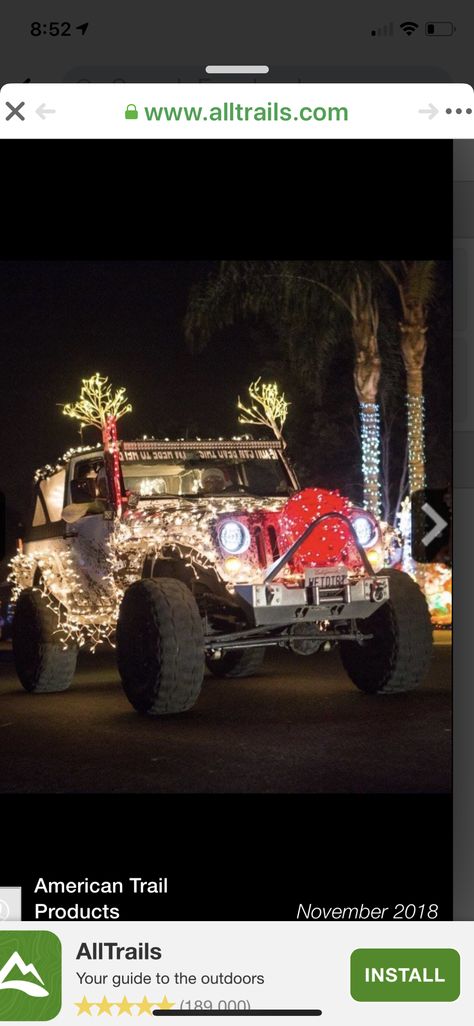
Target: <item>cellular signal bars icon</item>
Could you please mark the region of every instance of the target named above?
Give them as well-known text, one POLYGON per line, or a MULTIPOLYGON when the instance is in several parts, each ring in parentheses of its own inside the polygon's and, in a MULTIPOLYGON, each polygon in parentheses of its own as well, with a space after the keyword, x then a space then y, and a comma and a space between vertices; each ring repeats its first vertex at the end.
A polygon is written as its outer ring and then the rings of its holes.
MULTIPOLYGON (((370 31, 372 37, 390 37, 394 35, 394 23, 391 22, 370 31)), ((402 23, 398 26, 403 33, 407 36, 411 36, 419 27, 419 25, 413 21, 407 21, 402 23)), ((430 23, 431 26, 436 23, 430 23)))
POLYGON ((371 36, 385 36, 385 37, 394 35, 394 22, 388 23, 371 31, 371 36))

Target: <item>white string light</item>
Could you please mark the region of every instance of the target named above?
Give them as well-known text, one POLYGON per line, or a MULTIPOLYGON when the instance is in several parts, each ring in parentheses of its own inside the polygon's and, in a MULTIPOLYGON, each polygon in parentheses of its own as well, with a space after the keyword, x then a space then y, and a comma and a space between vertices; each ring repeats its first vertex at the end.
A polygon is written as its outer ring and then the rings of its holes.
POLYGON ((46 479, 65 467, 69 460, 74 456, 86 453, 97 452, 97 450, 103 450, 103 445, 99 441, 96 445, 92 445, 73 447, 68 450, 59 458, 54 466, 47 464, 35 471, 34 478, 35 482, 46 479))
POLYGON ((364 508, 372 512, 377 518, 381 518, 381 502, 379 478, 380 470, 380 420, 379 405, 375 403, 369 403, 361 402, 360 406, 362 459, 362 466, 364 489, 364 497, 363 502, 364 508))
MULTIPOLYGON (((138 511, 122 521, 114 520, 111 536, 105 546, 80 538, 76 539, 74 547, 65 551, 44 549, 31 555, 19 552, 11 561, 9 580, 13 585, 13 603, 23 589, 33 586, 36 570, 40 572, 39 583, 35 586, 57 618, 56 634, 65 647, 71 643, 89 647, 92 651, 105 642, 112 644, 121 601, 127 587, 141 577, 146 559, 159 559, 164 548, 172 548, 197 578, 201 569, 213 569, 232 594, 234 587, 226 572, 224 558, 216 539, 216 521, 225 514, 260 515, 262 502, 248 496, 230 497, 215 503, 208 497, 177 507, 176 500, 160 500, 159 507, 154 503, 141 503, 138 511)), ((245 567, 245 580, 249 583, 262 583, 262 566, 249 555, 245 567)), ((266 500, 265 510, 280 511, 283 500, 266 500)))
POLYGON ((424 424, 424 397, 407 395, 408 460, 409 466, 409 489, 411 494, 426 487, 425 467, 424 424))

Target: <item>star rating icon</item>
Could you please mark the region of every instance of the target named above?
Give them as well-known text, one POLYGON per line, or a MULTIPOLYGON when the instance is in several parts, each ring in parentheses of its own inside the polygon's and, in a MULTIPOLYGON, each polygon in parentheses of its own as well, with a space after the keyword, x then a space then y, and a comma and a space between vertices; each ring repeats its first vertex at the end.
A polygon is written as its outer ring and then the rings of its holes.
POLYGON ((166 996, 167 995, 165 995, 161 1003, 158 1003, 157 1006, 160 1010, 169 1010, 174 1007, 175 1002, 169 1002, 166 996))
POLYGON ((80 1003, 78 1002, 75 1003, 78 1010, 77 1014, 80 1015, 84 1013, 90 1016, 92 1015, 91 1010, 95 1003, 89 1003, 85 996, 80 1003))
POLYGON ((175 1002, 170 1002, 165 994, 161 1001, 149 1001, 146 995, 140 1002, 130 1002, 125 995, 120 1002, 116 1001, 110 1001, 104 996, 100 1002, 91 1002, 84 996, 80 1002, 75 1002, 78 1016, 84 1014, 94 1018, 101 1015, 107 1015, 111 1017, 117 1017, 125 1014, 134 1017, 153 1014, 153 1008, 163 1011, 169 1011, 175 1006, 175 1002), (97 1011, 93 1016, 92 1009, 97 1009, 97 1011))
POLYGON ((152 1014, 153 1004, 149 1002, 145 996, 142 1002, 138 1004, 139 1012, 138 1011, 139 1016, 143 1014, 152 1014))
POLYGON ((131 1016, 132 1012, 132 1008, 134 1003, 130 1003, 124 995, 121 1003, 117 1005, 118 1009, 118 1015, 127 1014, 131 1016))
POLYGON ((98 1015, 105 1014, 111 1016, 112 1014, 111 1010, 113 1003, 110 1003, 105 996, 104 996, 101 1002, 97 1005, 98 1009, 98 1015))

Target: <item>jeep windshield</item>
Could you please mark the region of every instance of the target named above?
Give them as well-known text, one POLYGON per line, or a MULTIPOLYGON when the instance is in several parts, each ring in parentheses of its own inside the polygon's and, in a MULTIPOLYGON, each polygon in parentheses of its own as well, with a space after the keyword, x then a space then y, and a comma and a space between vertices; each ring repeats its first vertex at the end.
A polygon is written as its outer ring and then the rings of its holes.
POLYGON ((260 496, 290 495, 294 489, 284 462, 276 448, 271 447, 265 452, 231 453, 217 447, 213 450, 164 452, 148 451, 144 460, 145 453, 137 451, 122 453, 122 471, 126 489, 145 499, 165 498, 169 496, 193 498, 208 495, 246 494, 260 496))

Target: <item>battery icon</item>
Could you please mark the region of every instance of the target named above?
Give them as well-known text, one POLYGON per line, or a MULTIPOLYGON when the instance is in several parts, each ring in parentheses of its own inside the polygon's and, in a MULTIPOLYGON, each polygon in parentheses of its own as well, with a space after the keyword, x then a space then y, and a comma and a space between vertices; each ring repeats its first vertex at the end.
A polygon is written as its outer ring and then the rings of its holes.
POLYGON ((425 34, 429 36, 452 36, 456 30, 455 25, 451 22, 429 22, 425 24, 425 34))

